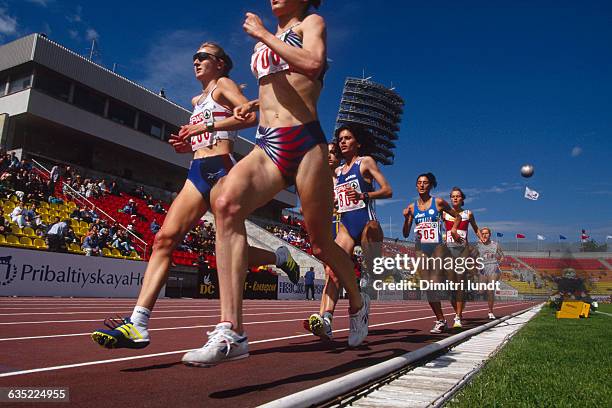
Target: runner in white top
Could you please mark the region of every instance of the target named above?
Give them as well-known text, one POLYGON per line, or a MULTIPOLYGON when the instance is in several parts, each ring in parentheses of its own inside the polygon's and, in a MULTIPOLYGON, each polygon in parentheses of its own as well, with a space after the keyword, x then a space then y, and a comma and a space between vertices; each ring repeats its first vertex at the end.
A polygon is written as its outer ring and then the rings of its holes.
MULTIPOLYGON (((478 242, 477 247, 480 257, 484 259, 484 267, 480 272, 481 281, 488 282, 499 281, 501 273, 499 268, 499 264, 504 256, 503 252, 498 242, 491 241, 491 230, 487 227, 480 228, 480 242, 478 242)), ((489 312, 488 317, 492 320, 496 318, 493 312, 495 294, 493 290, 488 290, 487 293, 489 312)))

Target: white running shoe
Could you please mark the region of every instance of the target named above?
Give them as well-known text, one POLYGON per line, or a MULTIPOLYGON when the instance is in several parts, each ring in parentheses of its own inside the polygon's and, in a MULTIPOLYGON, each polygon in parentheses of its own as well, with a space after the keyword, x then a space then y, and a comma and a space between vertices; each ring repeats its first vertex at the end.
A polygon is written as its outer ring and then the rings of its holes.
POLYGON ((370 303, 370 299, 368 295, 362 292, 361 295, 363 304, 361 309, 356 313, 350 315, 350 328, 348 342, 349 347, 356 347, 360 345, 368 334, 369 313, 370 303))
POLYGON ((495 320, 496 318, 494 314, 490 312, 488 314, 488 318, 491 320, 495 320))
POLYGON ((455 316, 454 321, 453 328, 462 328, 462 324, 461 320, 459 316, 455 316))
POLYGON ((435 322, 434 326, 430 331, 430 333, 435 334, 440 334, 446 331, 447 327, 447 321, 445 320, 439 320, 435 322))
POLYGON ((215 329, 211 332, 207 332, 208 340, 202 348, 196 349, 188 352, 182 357, 182 362, 187 365, 205 367, 213 366, 220 363, 245 358, 249 356, 248 347, 248 338, 245 336, 241 336, 232 330, 232 324, 228 322, 223 322, 216 325, 215 329))

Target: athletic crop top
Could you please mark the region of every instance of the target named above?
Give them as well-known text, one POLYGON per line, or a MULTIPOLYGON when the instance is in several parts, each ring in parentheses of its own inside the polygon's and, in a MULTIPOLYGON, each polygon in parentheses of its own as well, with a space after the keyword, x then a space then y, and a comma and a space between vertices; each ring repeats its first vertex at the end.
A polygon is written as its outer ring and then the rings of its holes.
MULTIPOLYGON (((262 43, 260 46, 255 49, 251 59, 251 70, 255 77, 259 80, 264 77, 278 72, 287 71, 293 71, 289 64, 265 44, 262 43)), ((302 39, 293 29, 294 25, 277 36, 280 40, 294 47, 301 48, 303 47, 302 39)), ((318 79, 322 82, 327 67, 325 67, 318 79)))
MULTIPOLYGON (((467 240, 470 212, 469 210, 463 210, 460 215, 461 215, 461 220, 457 229, 457 234, 465 240, 467 240)), ((451 230, 454 224, 455 218, 447 213, 445 211, 443 215, 446 233, 446 243, 454 243, 454 240, 451 234, 451 230)))
MULTIPOLYGON (((219 104, 213 99, 212 95, 217 86, 215 86, 202 101, 198 101, 195 106, 189 122, 191 125, 205 123, 212 121, 222 120, 233 115, 232 111, 219 104)), ((217 143, 218 140, 226 140, 235 141, 238 131, 216 131, 212 133, 205 132, 191 137, 191 142, 192 150, 196 151, 201 148, 211 146, 217 143)))

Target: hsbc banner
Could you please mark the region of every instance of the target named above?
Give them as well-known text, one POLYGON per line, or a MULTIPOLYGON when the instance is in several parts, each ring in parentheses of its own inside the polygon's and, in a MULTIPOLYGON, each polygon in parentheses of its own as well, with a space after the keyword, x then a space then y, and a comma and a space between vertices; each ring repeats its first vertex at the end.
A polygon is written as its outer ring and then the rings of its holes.
POLYGON ((87 297, 137 297, 144 277, 146 263, 141 261, 131 261, 100 257, 89 257, 85 256, 33 250, 28 250, 5 247, 0 247, 0 296, 64 296, 87 297))
MULTIPOLYGON (((282 300, 306 300, 304 281, 303 277, 296 286, 284 275, 278 275, 278 292, 277 299, 282 300)), ((315 279, 314 287, 315 299, 320 300, 324 289, 325 281, 320 279, 315 279)))

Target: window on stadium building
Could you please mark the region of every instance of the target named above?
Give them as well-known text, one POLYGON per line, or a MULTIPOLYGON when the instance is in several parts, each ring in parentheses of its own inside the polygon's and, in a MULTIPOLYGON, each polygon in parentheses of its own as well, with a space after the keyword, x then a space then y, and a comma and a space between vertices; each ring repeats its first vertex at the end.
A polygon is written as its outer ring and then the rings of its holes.
POLYGON ((86 110, 93 113, 103 116, 105 108, 105 98, 100 94, 96 92, 84 87, 80 85, 76 85, 74 91, 74 97, 73 102, 76 106, 86 110))
POLYGON ((162 139, 162 121, 157 120, 150 116, 141 112, 139 116, 138 126, 138 130, 144 133, 152 136, 159 139, 162 139))
POLYGON ((163 141, 168 141, 172 133, 173 134, 178 134, 179 128, 175 126, 168 123, 166 123, 165 126, 163 141))
POLYGON ((126 105, 116 101, 110 99, 109 103, 108 118, 113 121, 132 128, 134 127, 136 115, 136 111, 126 105))
POLYGON ((59 99, 68 102, 69 98, 71 82, 63 77, 53 72, 39 67, 36 71, 34 84, 34 88, 38 89, 51 96, 59 99))
POLYGON ((22 73, 16 76, 11 76, 9 85, 8 94, 21 91, 30 87, 31 85, 31 73, 22 73))

